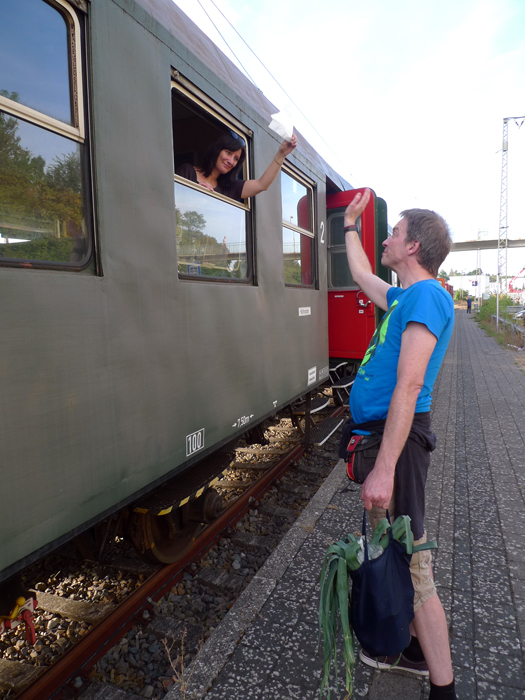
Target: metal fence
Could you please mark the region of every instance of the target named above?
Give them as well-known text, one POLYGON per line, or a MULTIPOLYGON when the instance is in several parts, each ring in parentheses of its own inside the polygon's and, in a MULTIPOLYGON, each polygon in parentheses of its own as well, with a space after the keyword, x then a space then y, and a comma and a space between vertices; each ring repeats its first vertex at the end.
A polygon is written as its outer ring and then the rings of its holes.
MULTIPOLYGON (((511 337, 514 338, 517 332, 522 338, 525 338, 525 327, 519 326, 509 320, 505 319, 500 316, 499 319, 499 323, 509 327, 511 332, 511 337)), ((496 314, 491 314, 491 322, 496 323, 497 318, 496 314)))

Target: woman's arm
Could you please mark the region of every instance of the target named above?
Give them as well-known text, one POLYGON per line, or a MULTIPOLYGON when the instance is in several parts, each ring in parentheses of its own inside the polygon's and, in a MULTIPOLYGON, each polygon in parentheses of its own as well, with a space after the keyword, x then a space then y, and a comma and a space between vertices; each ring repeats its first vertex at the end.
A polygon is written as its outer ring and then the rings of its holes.
POLYGON ((290 142, 284 141, 279 148, 276 155, 262 176, 258 179, 245 181, 242 193, 242 199, 252 197, 263 191, 267 190, 274 180, 279 172, 282 165, 285 159, 295 148, 297 144, 297 139, 294 134, 290 142))

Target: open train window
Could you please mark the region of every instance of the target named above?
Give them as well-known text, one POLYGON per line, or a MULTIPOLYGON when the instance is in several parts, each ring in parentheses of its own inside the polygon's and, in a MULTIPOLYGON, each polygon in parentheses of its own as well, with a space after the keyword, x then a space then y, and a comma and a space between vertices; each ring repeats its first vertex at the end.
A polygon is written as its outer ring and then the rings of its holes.
POLYGON ((34 267, 83 268, 90 260, 92 245, 86 222, 87 163, 82 84, 82 29, 81 16, 64 0, 2 0, 2 20, 0 24, 0 265, 34 267))
POLYGON ((249 138, 253 133, 175 71, 172 83, 172 101, 174 168, 175 221, 179 277, 194 280, 248 282, 252 277, 251 250, 251 201, 241 198, 243 181, 249 178, 249 138), (219 181, 217 189, 212 191, 199 183, 198 176, 209 163, 217 163, 226 140, 236 163, 235 172, 227 172, 219 181))
MULTIPOLYGON (((345 208, 341 208, 335 210, 328 215, 327 225, 328 233, 328 288, 345 289, 358 288, 351 274, 347 259, 344 229, 344 214, 345 208)), ((357 224, 359 230, 358 234, 361 241, 361 217, 358 217, 357 224)))
POLYGON ((284 279, 286 285, 309 287, 314 286, 316 278, 315 271, 315 260, 313 195, 314 191, 313 184, 290 168, 290 165, 282 168, 281 177, 283 251, 284 267, 284 279))

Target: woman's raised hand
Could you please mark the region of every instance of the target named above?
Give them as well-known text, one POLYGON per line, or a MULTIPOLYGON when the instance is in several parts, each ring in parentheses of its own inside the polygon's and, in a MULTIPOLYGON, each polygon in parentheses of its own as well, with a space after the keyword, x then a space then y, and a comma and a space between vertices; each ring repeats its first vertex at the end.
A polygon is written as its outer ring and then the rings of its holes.
POLYGON ((284 157, 288 156, 297 146, 297 137, 294 135, 292 135, 291 141, 285 141, 280 145, 278 153, 284 157))

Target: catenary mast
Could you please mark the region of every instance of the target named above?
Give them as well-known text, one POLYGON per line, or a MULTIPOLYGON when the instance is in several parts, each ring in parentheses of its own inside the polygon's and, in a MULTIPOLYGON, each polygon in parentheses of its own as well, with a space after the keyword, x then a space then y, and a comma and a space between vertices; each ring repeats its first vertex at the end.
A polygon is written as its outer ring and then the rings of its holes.
POLYGON ((503 119, 502 163, 501 176, 500 201, 499 233, 498 240, 498 272, 497 287, 498 291, 497 295, 496 326, 499 330, 499 297, 501 290, 501 279, 502 271, 504 268, 505 280, 507 279, 507 262, 508 240, 508 226, 507 222, 508 202, 508 122, 513 119, 520 129, 525 117, 521 117, 509 117, 503 119))

